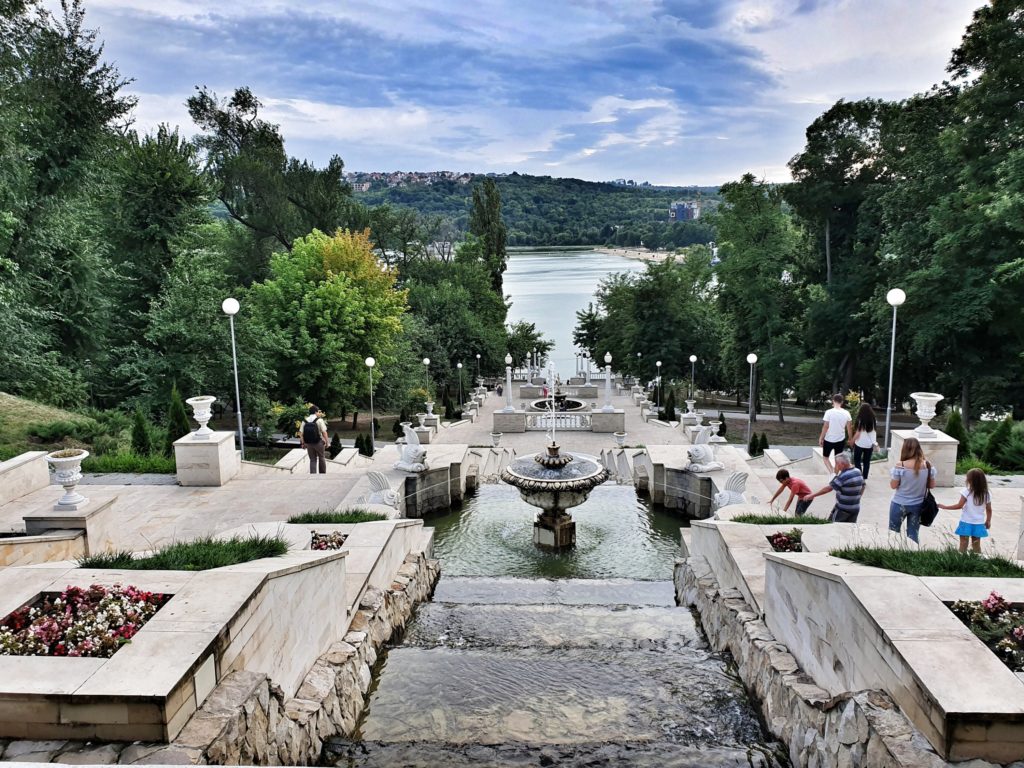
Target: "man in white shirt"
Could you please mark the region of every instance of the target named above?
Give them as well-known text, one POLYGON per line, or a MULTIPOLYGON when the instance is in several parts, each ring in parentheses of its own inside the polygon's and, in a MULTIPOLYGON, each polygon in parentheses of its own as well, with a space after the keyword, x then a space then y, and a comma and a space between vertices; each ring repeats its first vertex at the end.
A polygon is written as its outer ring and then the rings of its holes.
POLYGON ((833 407, 823 414, 823 424, 819 438, 819 444, 822 448, 824 460, 827 470, 831 473, 835 471, 829 458, 832 453, 839 454, 845 452, 847 439, 852 439, 852 419, 848 411, 843 408, 844 398, 842 394, 837 394, 832 397, 833 407))

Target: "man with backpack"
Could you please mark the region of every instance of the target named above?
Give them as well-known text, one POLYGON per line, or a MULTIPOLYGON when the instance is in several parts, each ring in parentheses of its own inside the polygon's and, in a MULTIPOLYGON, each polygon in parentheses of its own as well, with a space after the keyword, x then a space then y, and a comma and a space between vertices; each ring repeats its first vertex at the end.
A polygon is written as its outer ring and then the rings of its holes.
POLYGON ((326 457, 325 453, 328 440, 326 424, 316 405, 310 405, 309 414, 303 421, 301 431, 301 447, 306 449, 310 463, 310 474, 326 473, 326 457))

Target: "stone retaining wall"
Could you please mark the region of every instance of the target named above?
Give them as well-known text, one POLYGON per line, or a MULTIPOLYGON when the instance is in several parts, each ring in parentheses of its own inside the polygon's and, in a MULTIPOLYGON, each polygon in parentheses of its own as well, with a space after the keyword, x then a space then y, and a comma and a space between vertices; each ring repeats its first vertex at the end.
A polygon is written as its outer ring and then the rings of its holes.
MULTIPOLYGON (((779 643, 737 589, 721 589, 705 558, 694 556, 676 563, 674 578, 678 603, 696 607, 712 648, 731 653, 746 688, 758 702, 769 731, 787 745, 794 768, 942 768, 954 766, 937 755, 887 695, 878 691, 863 691, 833 697, 805 674, 783 644, 779 643)), ((984 768, 993 765, 979 759, 968 763, 973 768, 984 768)))

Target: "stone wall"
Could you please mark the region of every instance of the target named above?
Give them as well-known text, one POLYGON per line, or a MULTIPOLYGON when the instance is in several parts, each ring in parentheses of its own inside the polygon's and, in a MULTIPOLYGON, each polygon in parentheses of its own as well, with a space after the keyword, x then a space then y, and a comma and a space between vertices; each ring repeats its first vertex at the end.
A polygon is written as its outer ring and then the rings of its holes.
MULTIPOLYGON (((867 690, 833 697, 800 669, 794 657, 779 643, 737 589, 721 589, 704 557, 693 556, 677 562, 675 570, 676 597, 680 604, 695 606, 712 647, 732 654, 740 677, 751 695, 757 700, 769 731, 789 746, 790 759, 795 768, 943 768, 954 765, 939 757, 885 693, 867 690)), ((991 767, 990 763, 973 760, 971 768, 991 767)))
POLYGON ((85 539, 85 531, 80 530, 54 532, 36 536, 22 536, 6 538, 0 538, 0 567, 19 566, 78 559, 86 554, 85 539))
POLYGON ((29 451, 0 463, 0 506, 37 490, 44 488, 51 483, 45 451, 29 451))

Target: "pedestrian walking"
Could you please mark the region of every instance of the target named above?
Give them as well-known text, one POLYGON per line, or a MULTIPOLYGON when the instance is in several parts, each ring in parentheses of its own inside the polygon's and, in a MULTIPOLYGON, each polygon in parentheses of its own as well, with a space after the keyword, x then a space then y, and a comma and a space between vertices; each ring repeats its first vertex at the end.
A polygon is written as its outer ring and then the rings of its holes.
POLYGON ((809 496, 809 500, 834 491, 836 495, 836 501, 829 518, 830 522, 847 523, 855 523, 859 515, 863 483, 863 478, 859 470, 853 466, 849 454, 844 452, 835 455, 835 465, 836 473, 827 486, 809 496))
POLYGON ((852 430, 850 413, 843 407, 844 397, 840 394, 835 394, 832 399, 833 407, 826 411, 823 416, 823 423, 819 440, 819 445, 823 450, 824 463, 830 473, 836 471, 829 459, 830 455, 834 454, 838 455, 846 450, 847 440, 851 435, 852 430))
POLYGON ((853 429, 853 465, 860 470, 866 484, 870 472, 871 460, 874 451, 878 446, 876 428, 876 418, 872 407, 866 403, 861 403, 853 429))
POLYGON ((791 503, 796 497, 795 515, 799 517, 805 514, 810 505, 813 498, 812 491, 808 484, 802 480, 790 476, 789 470, 781 469, 776 473, 776 479, 780 482, 780 486, 769 502, 769 506, 786 490, 790 490, 790 495, 783 508, 783 512, 787 513, 791 503))
POLYGON ((919 540, 919 530, 921 522, 921 508, 929 489, 934 488, 936 471, 926 459, 918 438, 911 437, 904 440, 899 461, 890 471, 890 486, 894 491, 890 504, 889 519, 889 530, 900 533, 904 519, 906 522, 906 535, 917 544, 919 540))
POLYGON ((965 480, 965 486, 960 493, 960 497, 957 503, 952 505, 937 504, 940 509, 953 510, 963 509, 956 533, 959 537, 959 552, 967 553, 969 541, 974 554, 981 554, 981 539, 987 537, 991 527, 992 517, 991 497, 988 490, 987 477, 981 469, 975 468, 968 471, 965 480))
POLYGON ((309 412, 302 424, 300 444, 307 452, 310 464, 310 474, 326 473, 326 450, 328 439, 326 423, 323 419, 323 415, 315 405, 310 405, 309 412))

